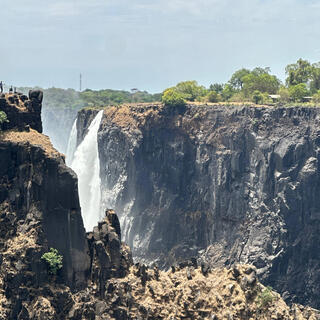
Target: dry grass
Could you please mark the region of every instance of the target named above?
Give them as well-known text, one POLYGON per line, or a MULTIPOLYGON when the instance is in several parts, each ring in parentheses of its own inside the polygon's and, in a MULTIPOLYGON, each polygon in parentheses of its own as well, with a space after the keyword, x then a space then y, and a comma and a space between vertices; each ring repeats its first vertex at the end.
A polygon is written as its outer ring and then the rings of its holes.
POLYGON ((0 141, 4 141, 27 144, 28 143, 32 145, 41 147, 45 152, 45 154, 51 157, 61 156, 61 155, 52 145, 48 136, 41 134, 35 130, 31 129, 30 128, 30 132, 26 132, 26 131, 21 132, 13 130, 2 132, 0 136, 0 141))
MULTIPOLYGON (((257 304, 256 299, 257 295, 264 287, 258 283, 253 291, 253 297, 248 299, 248 292, 243 289, 239 281, 234 278, 231 271, 224 268, 218 268, 213 270, 206 276, 203 275, 200 269, 188 269, 192 278, 187 278, 187 269, 178 270, 174 272, 160 272, 158 282, 153 276, 153 270, 149 269, 148 274, 150 274, 152 280, 147 281, 145 288, 141 284, 141 279, 136 276, 137 268, 133 266, 128 277, 117 281, 128 284, 132 290, 131 293, 138 305, 142 306, 147 310, 149 315, 157 315, 162 319, 210 319, 214 313, 220 319, 247 319, 248 314, 253 315, 249 320, 257 319, 266 320, 271 318, 271 316, 278 315, 275 319, 290 320, 294 319, 290 313, 288 307, 278 294, 274 293, 276 298, 272 304, 266 310, 261 310, 257 304)), ((241 266, 240 269, 242 274, 250 266, 241 266)), ((135 307, 130 311, 135 314, 135 307)), ((302 316, 295 319, 305 319, 302 316)))
POLYGON ((148 119, 152 118, 156 118, 158 115, 158 108, 161 107, 161 104, 151 104, 146 103, 142 104, 125 104, 118 107, 113 106, 108 108, 104 111, 107 121, 110 121, 120 127, 125 128, 130 128, 135 129, 140 127, 144 125, 148 119))

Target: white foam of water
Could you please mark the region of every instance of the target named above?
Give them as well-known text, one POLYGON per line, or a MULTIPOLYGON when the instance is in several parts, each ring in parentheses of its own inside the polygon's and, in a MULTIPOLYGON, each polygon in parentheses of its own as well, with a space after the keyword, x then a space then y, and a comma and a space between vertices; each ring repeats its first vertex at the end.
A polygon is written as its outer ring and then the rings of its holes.
POLYGON ((78 177, 78 181, 80 202, 85 227, 87 231, 91 231, 99 220, 101 215, 100 212, 101 190, 100 167, 98 149, 97 134, 103 114, 103 109, 96 116, 90 125, 88 132, 75 151, 71 167, 76 173, 78 177))
POLYGON ((75 150, 76 152, 77 136, 77 128, 76 123, 77 125, 77 119, 75 119, 75 120, 72 127, 69 138, 68 143, 66 155, 66 164, 69 166, 71 166, 73 161, 75 150))

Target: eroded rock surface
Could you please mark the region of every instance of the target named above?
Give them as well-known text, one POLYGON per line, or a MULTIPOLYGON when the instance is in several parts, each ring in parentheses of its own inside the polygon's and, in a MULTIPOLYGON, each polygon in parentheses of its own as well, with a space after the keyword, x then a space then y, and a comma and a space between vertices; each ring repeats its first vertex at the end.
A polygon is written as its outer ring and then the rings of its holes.
POLYGON ((184 108, 165 108, 160 105, 136 105, 107 109, 98 136, 103 201, 105 206, 113 207, 119 215, 123 231, 123 238, 133 249, 133 255, 139 261, 154 262, 167 266, 187 257, 198 256, 215 266, 232 265, 237 262, 254 264, 263 281, 284 294, 288 301, 304 303, 319 307, 320 277, 320 177, 319 173, 320 127, 320 109, 297 107, 282 108, 249 106, 189 105, 184 108))
POLYGON ((9 122, 2 123, 0 129, 6 130, 10 129, 15 128, 19 130, 24 130, 26 126, 38 131, 38 132, 42 132, 41 112, 42 106, 42 101, 41 92, 37 91, 32 91, 29 97, 21 93, 13 94, 0 94, 0 110, 6 113, 9 122))
POLYGON ((66 167, 63 156, 54 149, 47 137, 24 125, 23 120, 10 130, 1 133, 0 140, 0 319, 37 320, 57 320, 70 319, 75 320, 132 319, 238 319, 249 320, 253 319, 314 320, 320 319, 319 311, 294 304, 290 309, 276 292, 268 290, 267 299, 262 299, 266 289, 259 283, 256 268, 252 266, 238 265, 228 268, 212 269, 208 263, 202 262, 199 266, 195 258, 182 262, 167 272, 140 264, 133 265, 130 249, 121 240, 120 221, 113 210, 107 210, 105 217, 92 232, 85 236, 77 192, 77 180, 72 170, 66 167), (55 275, 50 275, 46 264, 40 257, 51 247, 56 248, 63 256, 63 268, 55 275))

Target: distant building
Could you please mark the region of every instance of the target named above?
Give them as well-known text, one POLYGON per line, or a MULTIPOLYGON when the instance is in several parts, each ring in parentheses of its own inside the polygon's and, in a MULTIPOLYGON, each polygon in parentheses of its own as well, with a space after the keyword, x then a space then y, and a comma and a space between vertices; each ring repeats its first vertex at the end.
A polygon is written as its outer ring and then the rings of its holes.
POLYGON ((274 103, 278 101, 279 101, 279 100, 281 96, 279 95, 269 95, 269 99, 270 97, 274 103))
POLYGON ((303 97, 302 100, 304 102, 311 102, 312 98, 312 96, 305 96, 307 97, 303 97))

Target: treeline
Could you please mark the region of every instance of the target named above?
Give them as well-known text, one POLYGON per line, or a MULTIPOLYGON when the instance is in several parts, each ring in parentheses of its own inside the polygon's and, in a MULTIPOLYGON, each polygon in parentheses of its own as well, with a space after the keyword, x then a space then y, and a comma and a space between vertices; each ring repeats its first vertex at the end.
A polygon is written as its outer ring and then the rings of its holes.
POLYGON ((284 104, 292 102, 309 102, 320 103, 320 62, 312 64, 308 60, 299 59, 296 63, 288 65, 285 70, 286 72, 286 80, 284 84, 274 75, 271 74, 270 68, 262 68, 258 67, 251 70, 243 68, 237 71, 233 74, 228 82, 223 84, 219 83, 211 84, 209 88, 200 85, 195 81, 186 81, 178 83, 175 87, 168 88, 163 92, 162 101, 168 105, 178 105, 189 101, 210 102, 214 103, 221 102, 253 102, 257 104, 268 104, 276 102, 284 104))
MULTIPOLYGON (((122 90, 113 90, 109 89, 101 90, 93 90, 87 89, 81 92, 71 89, 67 89, 53 88, 45 89, 37 88, 44 91, 44 106, 50 108, 66 108, 79 109, 85 107, 100 107, 108 105, 117 105, 125 103, 142 102, 150 102, 161 101, 161 94, 151 94, 145 91, 140 91, 136 89, 131 92, 122 90)), ((19 91, 27 94, 30 88, 18 88, 19 91)))

